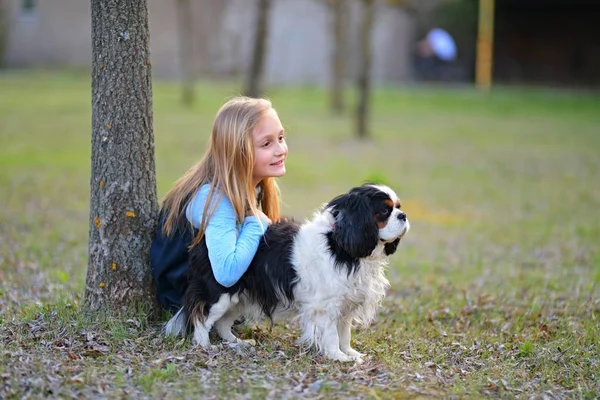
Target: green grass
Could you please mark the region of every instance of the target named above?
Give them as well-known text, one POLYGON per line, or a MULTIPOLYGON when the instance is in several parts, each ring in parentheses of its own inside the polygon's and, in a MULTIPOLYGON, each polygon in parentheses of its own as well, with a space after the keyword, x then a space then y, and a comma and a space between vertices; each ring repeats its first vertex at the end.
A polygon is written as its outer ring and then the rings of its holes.
MULTIPOLYGON (((313 88, 271 88, 269 94, 288 132, 288 174, 280 180, 286 215, 307 218, 320 204, 368 179, 386 183, 397 189, 413 227, 393 257, 388 273, 392 286, 375 324, 354 334, 355 347, 369 355, 362 367, 330 362, 293 344, 298 333, 294 326, 244 328, 241 335, 254 338, 259 344, 248 354, 225 348, 217 358, 192 348, 189 341, 162 338, 159 325, 148 325, 141 314, 124 320, 88 321, 80 312, 87 262, 91 116, 90 84, 88 74, 28 71, 0 73, 0 380, 0 397, 137 397, 168 398, 212 396, 265 398, 298 397, 519 397, 544 396, 594 398, 600 394, 600 250, 600 97, 590 94, 533 89, 499 88, 488 95, 469 89, 422 87, 380 89, 373 95, 372 138, 364 143, 354 140, 351 115, 332 117, 327 111, 326 92, 313 88)), ((198 100, 192 109, 181 109, 177 84, 154 82, 154 125, 159 196, 202 154, 215 111, 238 88, 231 83, 198 83, 198 100)))

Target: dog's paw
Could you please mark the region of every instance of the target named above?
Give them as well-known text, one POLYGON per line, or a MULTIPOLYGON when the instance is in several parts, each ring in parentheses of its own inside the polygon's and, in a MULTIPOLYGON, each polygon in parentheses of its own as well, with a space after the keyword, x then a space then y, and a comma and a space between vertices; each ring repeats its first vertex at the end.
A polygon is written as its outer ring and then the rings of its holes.
POLYGON ((245 339, 247 340, 238 339, 238 343, 244 346, 248 346, 255 347, 256 345, 256 341, 253 339, 245 339))
POLYGON ((359 365, 364 363, 364 359, 360 356, 357 356, 359 357, 356 357, 354 361, 355 361, 355 365, 359 365))
POLYGON ((356 357, 352 357, 340 351, 332 353, 330 353, 326 354, 326 357, 332 360, 344 362, 356 361, 356 357))
POLYGON ((356 359, 361 358, 365 356, 365 354, 359 352, 351 348, 349 348, 341 351, 345 353, 345 354, 356 359))
POLYGON ((213 352, 218 352, 219 350, 219 346, 217 345, 213 345, 207 340, 203 340, 205 339, 200 340, 194 337, 193 341, 193 345, 194 347, 202 350, 209 353, 213 352))
POLYGON ((225 333, 227 334, 220 334, 221 338, 222 338, 223 342, 231 343, 235 343, 239 340, 233 333, 229 332, 225 333))
POLYGON ((231 340, 225 340, 226 343, 238 345, 244 347, 252 347, 256 346, 256 341, 253 339, 248 339, 246 340, 235 337, 231 340))

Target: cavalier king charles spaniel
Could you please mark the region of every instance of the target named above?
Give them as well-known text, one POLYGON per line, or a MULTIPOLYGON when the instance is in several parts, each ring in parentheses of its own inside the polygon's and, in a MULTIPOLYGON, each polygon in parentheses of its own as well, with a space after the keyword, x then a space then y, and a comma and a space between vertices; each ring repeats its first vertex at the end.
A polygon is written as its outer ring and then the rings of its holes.
POLYGON ((343 361, 361 361, 362 354, 351 347, 351 330, 354 322, 367 326, 372 322, 389 286, 384 273, 390 255, 394 254, 402 237, 408 232, 410 225, 395 192, 387 186, 368 184, 352 189, 328 202, 308 221, 301 223, 285 219, 270 225, 266 231, 255 256, 247 271, 236 284, 228 288, 221 285, 215 280, 204 241, 191 250, 186 289, 182 301, 182 307, 164 327, 167 335, 184 335, 192 328, 194 344, 210 349, 209 332, 213 326, 224 341, 243 342, 232 333, 232 325, 237 318, 243 317, 250 321, 258 321, 265 317, 272 321, 281 317, 297 319, 302 333, 299 342, 315 348, 329 359, 343 361))

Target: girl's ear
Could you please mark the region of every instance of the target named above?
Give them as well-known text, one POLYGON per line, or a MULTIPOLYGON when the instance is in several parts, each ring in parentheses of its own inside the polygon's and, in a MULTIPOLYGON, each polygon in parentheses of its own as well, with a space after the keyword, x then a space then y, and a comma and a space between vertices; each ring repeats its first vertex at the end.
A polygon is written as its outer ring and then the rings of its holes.
POLYGON ((333 205, 332 215, 335 215, 335 225, 333 231, 333 237, 341 248, 354 258, 363 258, 369 256, 378 244, 379 236, 379 230, 375 221, 368 198, 354 193, 340 196, 332 201, 333 205))

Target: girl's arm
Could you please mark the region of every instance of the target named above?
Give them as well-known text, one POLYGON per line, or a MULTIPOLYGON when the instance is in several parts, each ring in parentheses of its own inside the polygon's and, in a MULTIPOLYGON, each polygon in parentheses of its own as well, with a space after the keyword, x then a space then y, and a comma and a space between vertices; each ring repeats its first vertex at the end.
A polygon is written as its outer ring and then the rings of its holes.
MULTIPOLYGON (((246 217, 241 227, 238 235, 236 214, 229 199, 223 197, 219 202, 212 217, 208 223, 205 234, 205 238, 210 262, 216 279, 220 284, 226 287, 231 287, 238 281, 248 268, 258 248, 259 242, 268 224, 263 220, 261 225, 255 216, 246 217)), ((209 185, 203 185, 187 207, 186 215, 194 227, 199 228, 201 223, 204 207, 210 189, 209 185)))

